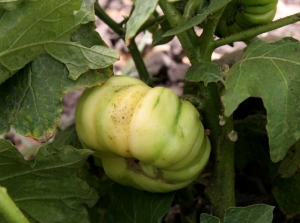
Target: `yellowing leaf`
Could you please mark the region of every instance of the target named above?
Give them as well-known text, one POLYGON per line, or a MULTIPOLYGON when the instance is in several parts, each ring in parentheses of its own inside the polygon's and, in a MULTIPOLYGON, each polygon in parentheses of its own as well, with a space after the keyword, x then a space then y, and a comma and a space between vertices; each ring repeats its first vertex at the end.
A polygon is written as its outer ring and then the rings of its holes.
POLYGON ((90 69, 98 69, 107 67, 119 59, 118 53, 113 50, 103 46, 99 46, 87 47, 75 42, 70 41, 70 36, 80 25, 85 24, 94 19, 93 13, 88 10, 94 4, 90 1, 74 0, 40 0, 36 1, 27 1, 22 4, 19 4, 16 10, 10 12, 0 9, 0 84, 12 76, 32 60, 39 55, 47 53, 67 66, 70 78, 75 80, 83 73, 90 69))

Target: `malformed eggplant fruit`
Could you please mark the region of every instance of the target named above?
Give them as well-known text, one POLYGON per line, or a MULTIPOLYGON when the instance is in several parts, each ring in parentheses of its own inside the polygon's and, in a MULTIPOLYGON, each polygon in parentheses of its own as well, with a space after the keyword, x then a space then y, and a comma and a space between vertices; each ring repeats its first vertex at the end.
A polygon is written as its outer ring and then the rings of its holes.
POLYGON ((186 101, 181 101, 174 92, 164 87, 151 88, 136 78, 121 75, 111 77, 102 85, 86 89, 80 99, 76 109, 76 128, 78 136, 84 147, 95 151, 94 155, 101 158, 105 172, 111 179, 121 184, 152 192, 167 192, 183 188, 196 179, 207 164, 211 150, 209 141, 206 135, 197 110, 193 105, 186 101))

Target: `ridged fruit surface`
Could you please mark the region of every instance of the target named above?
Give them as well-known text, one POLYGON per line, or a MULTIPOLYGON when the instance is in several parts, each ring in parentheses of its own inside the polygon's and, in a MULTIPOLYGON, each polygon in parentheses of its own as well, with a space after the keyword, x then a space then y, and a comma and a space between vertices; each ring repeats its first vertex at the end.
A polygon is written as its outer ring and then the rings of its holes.
POLYGON ((95 151, 95 156, 101 158, 105 173, 113 180, 121 184, 152 192, 167 192, 185 187, 198 177, 208 161, 210 153, 210 143, 206 135, 197 110, 189 102, 180 100, 174 92, 164 87, 151 88, 141 81, 135 78, 122 75, 110 77, 103 85, 86 89, 79 100, 76 110, 75 122, 78 136, 84 147, 95 151))
POLYGON ((222 37, 228 36, 235 33, 257 26, 265 24, 272 21, 276 13, 278 0, 232 0, 226 7, 222 15, 216 28, 216 35, 222 37))

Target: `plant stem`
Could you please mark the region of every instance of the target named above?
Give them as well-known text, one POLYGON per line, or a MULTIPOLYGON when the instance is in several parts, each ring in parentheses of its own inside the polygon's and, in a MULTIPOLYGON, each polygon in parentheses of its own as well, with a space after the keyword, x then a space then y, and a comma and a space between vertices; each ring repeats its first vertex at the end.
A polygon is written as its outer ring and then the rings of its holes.
POLYGON ((95 13, 101 20, 105 23, 115 32, 122 38, 124 38, 125 30, 109 16, 106 13, 100 6, 97 0, 94 5, 95 13))
POLYGON ((182 16, 184 22, 188 21, 187 20, 192 18, 197 12, 198 7, 200 3, 200 1, 198 0, 189 0, 186 5, 184 9, 184 12, 182 16))
MULTIPOLYGON (((200 49, 198 36, 196 34, 193 29, 190 29, 177 35, 177 36, 181 43, 184 48, 186 54, 192 63, 196 62, 200 60, 200 49)), ((182 23, 182 16, 180 12, 176 8, 173 4, 165 0, 159 0, 159 4, 162 9, 164 13, 166 18, 173 29, 174 28, 179 27, 182 23)))
POLYGON ((22 213, 12 200, 7 193, 7 192, 6 188, 2 187, 0 187, 0 212, 6 221, 8 223, 29 223, 29 222, 22 213))
MULTIPOLYGON (((149 85, 151 85, 151 82, 150 77, 143 59, 141 53, 140 53, 136 44, 134 38, 133 38, 128 46, 128 48, 135 64, 137 70, 141 79, 142 80, 149 85)), ((115 32, 124 40, 125 36, 125 31, 121 26, 121 25, 117 23, 107 15, 97 2, 99 1, 96 1, 94 5, 95 10, 95 14, 104 22, 115 32)))
POLYGON ((146 30, 150 27, 156 24, 160 23, 164 20, 164 16, 158 16, 160 17, 155 17, 157 18, 147 20, 140 28, 137 32, 138 33, 142 32, 146 30))
POLYGON ((232 43, 236 41, 240 41, 245 39, 249 39, 254 37, 260 34, 277 29, 284 26, 300 21, 300 13, 296 13, 296 14, 280 19, 277 20, 264 25, 259 26, 249 29, 243 31, 220 39, 214 42, 214 49, 221 46, 232 43))
POLYGON ((142 81, 143 81, 150 86, 152 85, 152 83, 149 77, 149 75, 146 66, 136 43, 134 39, 132 39, 128 47, 129 50, 131 54, 133 60, 135 64, 137 70, 142 81))
POLYGON ((212 145, 212 153, 213 169, 211 177, 206 188, 205 193, 213 205, 214 215, 220 218, 221 223, 223 223, 225 212, 229 207, 235 207, 235 190, 234 185, 235 181, 234 176, 234 143, 229 138, 230 132, 234 129, 232 117, 226 117, 222 115, 224 110, 220 101, 219 100, 220 97, 216 87, 215 83, 209 83, 206 89, 201 82, 201 84, 197 93, 201 96, 204 102, 202 113, 204 125, 208 127, 211 131, 211 133, 209 137, 212 145), (221 117, 225 120, 225 125, 221 126, 219 123, 221 117))
POLYGON ((203 61, 207 61, 210 62, 211 60, 211 56, 215 48, 214 47, 214 36, 215 30, 217 26, 219 20, 225 8, 226 7, 223 7, 208 18, 206 23, 205 23, 202 35, 200 37, 200 48, 202 49, 206 49, 201 51, 201 56, 203 61))
MULTIPOLYGON (((201 82, 197 87, 197 92, 203 100, 203 109, 201 114, 203 117, 205 126, 211 130, 210 139, 212 146, 213 166, 214 164, 212 177, 210 178, 206 192, 213 206, 215 215, 223 222, 224 220, 225 211, 230 207, 235 206, 234 179, 234 143, 229 139, 228 135, 233 129, 232 117, 225 118, 225 125, 220 126, 219 121, 219 116, 223 114, 223 109, 216 83, 210 83, 207 87, 201 82)), ((198 63, 202 61, 210 62, 213 49, 213 33, 218 19, 222 12, 223 8, 213 17, 214 21, 209 22, 210 24, 206 26, 206 32, 200 41, 195 41, 194 35, 196 35, 193 30, 189 30, 177 36, 192 64, 198 63), (198 46, 194 44, 198 42, 198 46)), ((173 28, 178 27, 181 23, 181 15, 172 4, 165 0, 159 0, 159 4, 170 24, 173 28)))

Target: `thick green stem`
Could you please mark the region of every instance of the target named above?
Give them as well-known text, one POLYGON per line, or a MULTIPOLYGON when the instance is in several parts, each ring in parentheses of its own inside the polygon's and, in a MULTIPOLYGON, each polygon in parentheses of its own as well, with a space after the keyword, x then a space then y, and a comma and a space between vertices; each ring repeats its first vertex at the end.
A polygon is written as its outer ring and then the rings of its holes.
POLYGON ((3 216, 7 223, 29 223, 29 222, 22 213, 12 200, 7 193, 6 188, 2 187, 0 187, 0 214, 3 216))
POLYGON ((124 37, 125 31, 121 26, 117 23, 109 16, 105 13, 105 12, 100 6, 97 0, 94 5, 95 13, 101 20, 105 23, 115 32, 122 38, 124 37))
MULTIPOLYGON (((129 50, 131 54, 137 70, 141 79, 142 80, 146 83, 150 85, 151 85, 151 80, 143 59, 141 53, 140 53, 134 39, 133 37, 128 47, 129 50)), ((115 32, 124 40, 125 36, 125 31, 121 26, 108 16, 100 6, 96 0, 94 7, 95 5, 95 14, 104 22, 115 32)))
POLYGON ((230 140, 229 136, 233 130, 233 122, 232 117, 228 117, 223 116, 223 108, 221 104, 219 94, 214 83, 209 83, 206 89, 201 82, 198 93, 204 102, 202 113, 204 121, 204 125, 208 127, 211 131, 211 133, 209 137, 212 145, 212 153, 213 169, 212 174, 205 192, 213 205, 214 215, 220 218, 221 223, 223 223, 225 212, 229 207, 235 207, 234 168, 234 142, 230 140))
POLYGON ((211 15, 209 20, 208 18, 206 23, 205 23, 202 35, 200 37, 200 48, 206 50, 201 51, 201 56, 203 61, 211 61, 211 56, 215 48, 214 47, 214 36, 215 30, 217 26, 219 20, 225 8, 226 7, 223 7, 212 15, 211 15))
MULTIPOLYGON (((195 63, 200 60, 200 49, 198 36, 196 34, 193 29, 191 29, 181 33, 177 36, 181 43, 184 48, 186 54, 189 59, 190 59, 191 63, 195 63)), ((165 0, 159 0, 159 4, 162 9, 164 13, 166 18, 173 29, 174 28, 179 27, 182 23, 183 22, 181 12, 177 10, 175 6, 171 3, 165 0)))
POLYGON ((137 70, 142 81, 143 81, 150 86, 152 85, 151 80, 150 80, 148 72, 143 59, 139 50, 136 44, 134 39, 132 39, 128 47, 128 48, 130 52, 134 62, 137 70))
POLYGON ((249 29, 243 31, 220 39, 214 42, 214 49, 221 46, 232 43, 236 41, 246 40, 254 37, 260 34, 277 29, 284 26, 300 21, 300 13, 298 13, 293 15, 280 19, 264 25, 259 26, 249 29))
MULTIPOLYGON (((212 146, 212 153, 214 164, 212 176, 207 187, 206 192, 213 205, 215 215, 220 218, 222 223, 224 220, 225 211, 230 207, 235 206, 234 179, 234 143, 229 139, 229 135, 233 128, 232 118, 224 118, 225 124, 220 125, 220 118, 222 118, 223 110, 222 105, 216 83, 211 83, 206 87, 202 83, 197 86, 197 92, 203 100, 203 109, 201 114, 203 118, 205 126, 210 130, 210 138, 212 146)), ((201 61, 211 62, 211 58, 213 41, 213 31, 216 25, 216 21, 212 21, 210 26, 206 26, 207 31, 204 37, 199 41, 195 40, 193 36, 196 35, 193 30, 189 30, 177 36, 192 64, 195 64, 201 61)), ((178 27, 181 23, 181 15, 172 4, 165 0, 160 0, 159 3, 167 19, 172 27, 178 27)), ((219 16, 223 11, 220 10, 213 19, 218 20, 219 16)))
POLYGON ((197 12, 198 7, 200 3, 200 1, 198 0, 189 0, 186 5, 184 9, 184 12, 182 16, 184 22, 188 21, 187 20, 192 18, 197 12))

